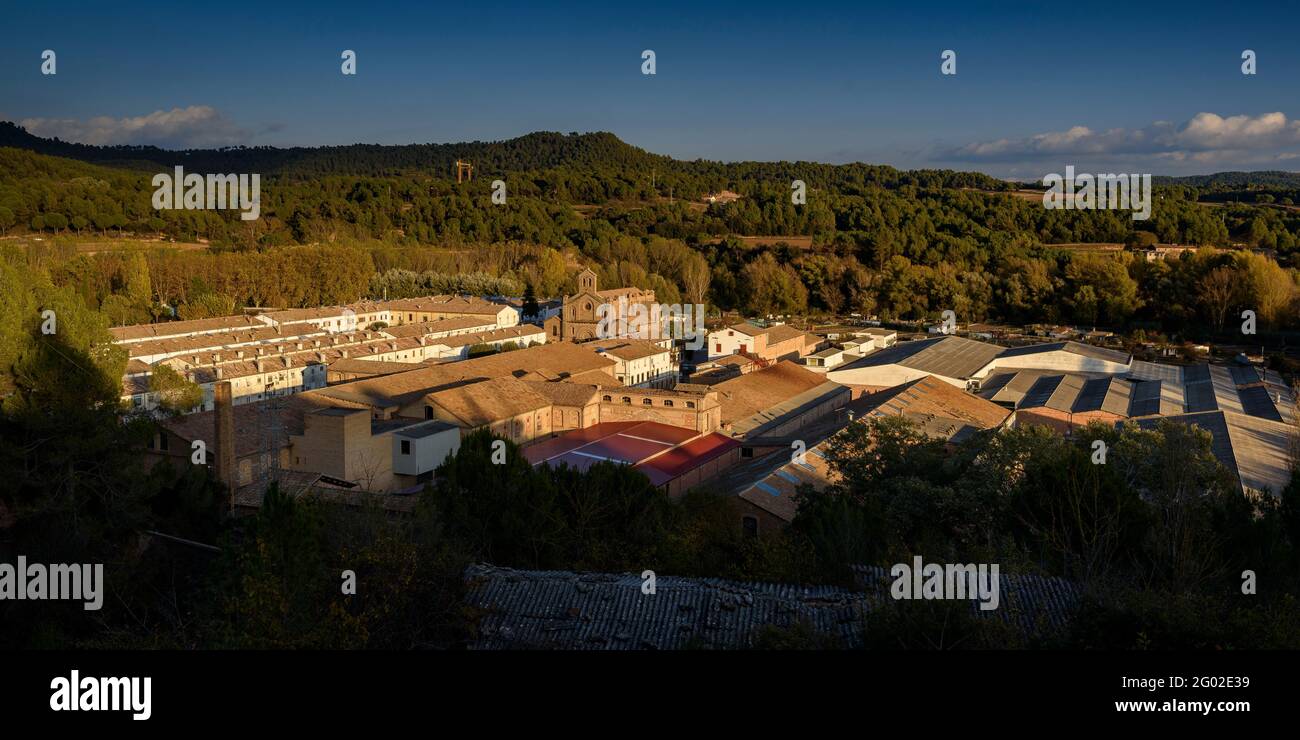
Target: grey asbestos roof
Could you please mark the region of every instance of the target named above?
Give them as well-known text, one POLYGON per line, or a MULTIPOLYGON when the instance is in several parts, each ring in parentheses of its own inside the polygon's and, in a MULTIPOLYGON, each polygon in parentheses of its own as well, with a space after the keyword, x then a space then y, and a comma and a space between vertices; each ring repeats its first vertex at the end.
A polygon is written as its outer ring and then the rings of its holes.
POLYGON ((1134 382, 1132 390, 1130 407, 1128 415, 1132 417, 1176 413, 1182 408, 1181 404, 1177 405, 1177 410, 1171 407, 1166 410, 1162 405, 1162 387, 1165 383, 1160 380, 1134 382))
MULTIPOLYGON (((465 571, 466 605, 478 612, 477 634, 469 646, 473 649, 627 650, 703 648, 742 649, 752 647, 759 630, 766 626, 786 627, 803 622, 819 634, 833 636, 842 648, 862 648, 867 612, 883 599, 890 599, 887 571, 882 567, 854 566, 859 589, 738 582, 707 578, 656 577, 655 594, 643 594, 640 575, 519 570, 476 564, 465 571)), ((1077 608, 1080 590, 1076 584, 1057 578, 1000 574, 1000 607, 984 612, 973 599, 970 607, 979 616, 998 618, 1029 635, 1040 635, 1066 626, 1077 608)))
POLYGON ((1238 389, 1244 413, 1251 416, 1280 422, 1284 421, 1283 417, 1274 402, 1268 389, 1261 385, 1255 385, 1238 389))
POLYGON ((1112 376, 1102 377, 1090 377, 1074 374, 1039 375, 1017 404, 1017 408, 1027 408, 1044 407, 1068 413, 1083 413, 1095 411, 1103 411, 1121 416, 1132 416, 1135 404, 1133 382, 1112 376))
POLYGON ((903 412, 901 415, 911 421, 916 430, 933 439, 940 439, 960 443, 980 432, 981 428, 962 420, 937 415, 929 413, 903 412))
POLYGON ((1026 392, 1019 405, 1020 408, 1033 408, 1047 406, 1049 402, 1064 379, 1064 375, 1053 375, 1038 378, 1028 392, 1026 392))
POLYGON ((1161 417, 1152 417, 1134 420, 1140 429, 1155 430, 1161 422, 1166 421, 1173 423, 1193 425, 1210 433, 1212 438, 1211 450, 1216 459, 1236 477, 1241 479, 1231 438, 1228 431, 1228 420, 1221 411, 1208 411, 1161 417))
MULTIPOLYGON (((1023 635, 1040 636, 1066 629, 1077 610, 1082 590, 1076 582, 1057 577, 999 573, 1000 591, 998 609, 982 611, 977 600, 971 599, 971 608, 977 616, 993 616, 1014 627, 1023 635)), ((893 580, 886 568, 875 566, 853 566, 855 581, 874 599, 890 598, 889 591, 893 580)))
POLYGON ((738 436, 760 436, 769 429, 782 425, 799 415, 839 395, 851 396, 851 391, 844 386, 832 381, 826 381, 818 385, 794 396, 733 423, 732 434, 738 436))
POLYGON ((1175 423, 1192 424, 1209 432, 1212 437, 1211 451, 1214 455, 1238 480, 1244 490, 1267 491, 1277 496, 1290 480, 1290 460, 1289 455, 1292 429, 1288 424, 1244 414, 1218 410, 1163 417, 1155 417, 1133 420, 1140 428, 1151 429, 1164 420, 1175 423))
POLYGON ((482 612, 473 649, 560 649, 579 650, 680 649, 692 647, 723 648, 750 648, 759 629, 766 625, 790 626, 803 621, 821 634, 836 635, 845 647, 861 647, 862 599, 851 592, 827 586, 812 587, 661 576, 656 579, 654 594, 642 594, 642 578, 636 574, 579 573, 559 571, 525 571, 477 564, 466 569, 467 605, 482 612))
POLYGON ((1035 370, 1020 370, 995 373, 982 381, 979 396, 996 403, 1004 404, 1019 405, 1027 393, 1031 390, 1041 377, 1054 374, 1049 371, 1035 370))
POLYGON ((1182 366, 1154 363, 1141 360, 1133 360, 1127 377, 1137 380, 1158 380, 1181 385, 1183 381, 1182 366))
POLYGON ((1004 349, 999 346, 955 336, 945 336, 937 338, 904 342, 874 352, 861 359, 837 368, 841 371, 865 367, 877 367, 895 364, 939 376, 951 378, 967 378, 972 376, 1000 354, 1004 349))
POLYGON ((1286 387, 1276 382, 1268 384, 1253 367, 1233 367, 1205 364, 1185 366, 1163 365, 1136 361, 1125 376, 1026 370, 995 373, 983 381, 979 395, 988 400, 1021 408, 1045 407, 1064 412, 1078 413, 1101 410, 1127 417, 1164 416, 1223 411, 1279 422, 1287 422, 1293 396, 1286 387))
POLYGON ((396 436, 414 439, 419 439, 450 430, 459 430, 458 426, 444 421, 434 420, 411 425, 396 432, 396 436))
POLYGON ((1072 341, 1053 342, 1005 349, 999 356, 1004 357, 1012 357, 1036 354, 1054 351, 1062 351, 1087 357, 1125 365, 1129 364, 1131 358, 1130 354, 1116 350, 1104 348, 1072 341))

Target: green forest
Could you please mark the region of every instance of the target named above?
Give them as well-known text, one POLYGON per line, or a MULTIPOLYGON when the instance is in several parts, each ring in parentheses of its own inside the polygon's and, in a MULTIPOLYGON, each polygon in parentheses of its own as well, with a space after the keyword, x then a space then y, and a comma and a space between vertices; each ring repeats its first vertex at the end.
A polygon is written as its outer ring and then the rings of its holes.
POLYGON ((0 147, 0 230, 9 260, 23 259, 62 286, 72 286, 115 324, 227 312, 231 306, 301 307, 411 294, 423 285, 518 294, 530 285, 544 298, 569 292, 580 264, 598 269, 603 285, 651 288, 667 303, 690 301, 748 315, 872 313, 886 320, 926 320, 952 308, 961 321, 1062 322, 1117 328, 1139 327, 1189 337, 1214 337, 1244 308, 1255 310, 1265 330, 1296 330, 1300 210, 1291 204, 1295 183, 1283 173, 1262 173, 1258 185, 1234 177, 1161 179, 1150 221, 1132 221, 1127 212, 1046 210, 1037 200, 1013 195, 1016 185, 971 172, 900 170, 863 164, 685 162, 647 153, 606 134, 534 134, 504 142, 453 145, 357 146, 286 150, 262 148, 170 152, 146 147, 90 147, 38 139, 10 124, 1 124, 0 147), (236 210, 153 210, 151 176, 179 163, 193 172, 261 172, 261 219, 241 221, 236 210), (1148 246, 1156 243, 1207 247, 1192 255, 1148 262, 1136 251, 1097 253, 1076 245, 1148 246), (460 157, 476 162, 474 181, 456 184, 451 164, 460 157), (704 204, 701 196, 726 189, 743 196, 731 203, 704 204), (789 184, 797 178, 808 185, 807 204, 792 205, 789 184), (506 182, 507 203, 493 205, 491 182, 506 182), (88 241, 102 246, 92 254, 78 247, 88 241), (764 237, 760 246, 740 236, 764 237))
MULTIPOLYGON (((117 404, 126 355, 111 343, 110 325, 164 317, 167 305, 186 318, 228 313, 243 305, 308 306, 434 291, 563 293, 580 263, 596 266, 604 284, 654 288, 667 303, 682 299, 750 313, 855 311, 913 319, 953 306, 963 319, 1064 320, 1114 325, 1149 324, 1188 333, 1224 330, 1238 307, 1254 307, 1267 327, 1295 328, 1297 218, 1283 203, 1238 199, 1207 207, 1200 196, 1249 189, 1237 181, 1161 184, 1152 221, 1136 225, 1113 213, 1050 212, 979 175, 846 165, 675 162, 630 148, 608 135, 542 135, 492 145, 193 152, 192 162, 228 171, 256 162, 267 173, 261 221, 243 223, 233 212, 151 211, 149 177, 183 154, 50 143, 0 152, 0 494, 1 545, 36 561, 105 562, 110 584, 102 613, 51 603, 0 603, 0 644, 13 647, 148 648, 439 648, 460 646, 474 626, 461 601, 464 566, 481 561, 522 568, 625 571, 777 582, 846 584, 848 564, 888 564, 917 551, 934 560, 1002 562, 1006 571, 1062 576, 1084 587, 1083 605, 1068 632, 1033 643, 947 606, 885 609, 866 618, 872 646, 931 648, 1038 647, 1129 649, 1299 647, 1300 482, 1264 501, 1246 499, 1213 460, 1207 437, 1184 428, 1095 430, 1070 440, 1027 429, 977 437, 952 454, 899 420, 854 425, 829 453, 843 483, 823 495, 808 491, 788 532, 745 538, 727 499, 704 490, 670 501, 633 470, 605 463, 584 472, 533 467, 511 446, 505 466, 491 463, 492 438, 479 433, 444 464, 411 518, 292 499, 272 489, 256 517, 226 518, 223 496, 204 466, 145 469, 137 452, 153 434, 153 421, 124 415, 117 404), (1154 242, 1217 247, 1160 263, 1129 255, 1083 255, 1060 246, 1073 242, 1154 242), (478 178, 459 187, 442 164, 452 157, 478 158, 478 178), (738 236, 812 236, 812 246, 750 245, 738 236), (368 586, 358 598, 342 596, 337 575, 346 567, 368 586), (722 206, 684 202, 724 187, 744 197, 722 206), (1105 439, 1113 452, 1107 466, 1091 465, 1086 440, 1105 439), (489 181, 499 175, 510 184, 508 205, 491 205, 489 181), (788 206, 789 179, 808 182, 808 205, 788 206), (168 544, 146 533, 157 531, 217 549, 168 544), (1243 570, 1257 572, 1259 594, 1241 594, 1243 570), (118 246, 87 253, 85 241, 118 246)), ((764 635, 764 646, 827 647, 796 631, 764 635)))

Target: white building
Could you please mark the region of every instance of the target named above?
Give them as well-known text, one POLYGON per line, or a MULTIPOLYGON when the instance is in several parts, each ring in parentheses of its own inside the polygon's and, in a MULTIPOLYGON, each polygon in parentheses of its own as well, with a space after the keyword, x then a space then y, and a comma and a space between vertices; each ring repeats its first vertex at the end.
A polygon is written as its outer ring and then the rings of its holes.
POLYGON ((441 421, 433 420, 403 428, 393 433, 392 471, 395 476, 407 476, 421 482, 432 480, 434 470, 447 459, 458 452, 461 440, 460 428, 456 425, 441 421))
MULTIPOLYGON (((824 373, 829 369, 840 365, 845 361, 847 349, 831 347, 807 356, 803 359, 807 370, 824 373)), ((856 344, 851 342, 846 344, 856 344)))
POLYGON ((592 346, 600 355, 615 361, 614 373, 616 378, 625 385, 636 387, 672 387, 679 379, 679 367, 674 360, 671 339, 648 340, 630 339, 612 339, 588 343, 583 346, 592 346))

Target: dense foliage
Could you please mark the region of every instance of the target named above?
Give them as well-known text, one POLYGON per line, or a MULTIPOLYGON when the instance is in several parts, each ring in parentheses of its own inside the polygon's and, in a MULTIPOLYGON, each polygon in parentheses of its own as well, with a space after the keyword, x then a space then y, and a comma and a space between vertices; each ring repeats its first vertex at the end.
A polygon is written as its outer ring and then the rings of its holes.
MULTIPOLYGON (((585 471, 531 467, 509 444, 506 465, 492 464, 492 438, 469 436, 409 519, 297 500, 272 490, 257 517, 225 518, 217 487, 202 466, 144 468, 137 453, 156 432, 151 422, 127 417, 116 407, 126 356, 109 341, 110 324, 231 314, 243 305, 310 306, 437 292, 506 293, 548 297, 570 290, 578 264, 595 265, 603 284, 652 288, 664 302, 690 301, 751 313, 856 312, 920 319, 952 307, 962 320, 1059 321, 1230 333, 1236 312, 1251 307, 1266 328, 1297 328, 1295 255, 1300 221, 1276 181, 1260 192, 1234 179, 1162 184, 1152 221, 1138 225, 1117 213, 1048 211, 982 175, 851 165, 677 162, 627 147, 609 135, 542 134, 493 144, 172 153, 144 148, 108 149, 37 140, 0 125, 0 142, 37 150, 0 149, 0 495, 0 554, 47 562, 105 562, 110 584, 103 613, 47 602, 0 602, 1 643, 12 646, 325 647, 456 646, 473 624, 459 604, 463 567, 479 559, 514 567, 633 571, 765 581, 847 583, 849 564, 888 564, 922 551, 929 560, 1001 562, 1005 570, 1069 577, 1086 587, 1085 609, 1061 643, 1081 647, 1297 647, 1300 482, 1275 499, 1244 499, 1209 455, 1205 439, 1183 428, 1090 432, 1071 441, 1025 429, 974 440, 953 455, 898 421, 856 424, 833 451, 843 485, 807 498, 791 530, 773 537, 744 538, 729 499, 702 491, 669 501, 632 469, 603 463, 585 471), (232 212, 152 210, 149 174, 177 162, 195 170, 265 171, 262 220, 244 223, 232 212), (1158 243, 1219 246, 1165 262, 1073 251, 1068 242, 1158 243), (477 162, 476 181, 457 186, 447 174, 457 156, 477 162), (1084 438, 1106 438, 1112 452, 1105 466, 1091 464, 1084 438), (725 187, 744 196, 725 206, 686 201, 725 187), (509 205, 491 206, 489 184, 497 176, 509 182, 509 205), (789 205, 791 179, 809 183, 808 205, 789 205), (345 569, 368 586, 350 597, 339 586, 345 569), (1243 570, 1257 572, 1260 592, 1241 595, 1243 570), (215 546, 216 553, 149 533, 215 546), (106 168, 49 155, 120 165, 106 168)), ((880 612, 869 632, 873 646, 1012 646, 1018 638, 948 611, 924 606, 880 612)), ((821 644, 797 629, 762 634, 764 647, 821 644)), ((191 400, 193 388, 164 376, 156 382, 177 408, 191 400)))
POLYGON ((1212 335, 1244 307, 1258 311, 1264 329, 1297 329, 1295 256, 1300 245, 1300 209, 1285 204, 1288 180, 1266 174, 1249 192, 1237 177, 1169 180, 1157 187, 1152 219, 1136 223, 1125 211, 1047 211, 1037 199, 1010 193, 1011 185, 970 172, 914 171, 858 164, 679 162, 628 146, 609 134, 537 134, 499 143, 167 152, 155 149, 87 147, 37 139, 10 127, 0 141, 28 149, 0 149, 0 230, 20 237, 31 260, 48 268, 56 284, 74 285, 116 322, 146 320, 164 304, 196 316, 238 305, 308 306, 436 289, 519 293, 532 284, 542 298, 573 290, 572 276, 582 262, 599 268, 603 284, 653 288, 665 302, 691 301, 748 313, 870 313, 889 319, 926 319, 952 308, 962 321, 1063 322, 1117 327, 1137 325, 1198 337, 1212 335), (153 210, 150 175, 179 162, 193 172, 262 172, 261 219, 241 221, 237 211, 153 210), (1096 252, 1086 246, 1156 243, 1228 249, 1149 263, 1134 253, 1096 252), (138 263, 124 264, 124 243, 142 251, 151 283, 142 297, 138 263), (474 182, 455 183, 450 162, 470 158, 479 166, 474 182), (807 205, 791 205, 789 184, 799 178, 809 187, 807 205), (699 197, 727 188, 742 195, 736 201, 706 205, 699 197), (500 177, 509 187, 506 205, 491 203, 491 181, 500 177), (133 167, 110 168, 37 154, 32 150, 133 167), (77 250, 78 238, 98 244, 95 250, 77 250), (126 234, 165 240, 127 241, 126 234), (481 272, 473 281, 449 276, 481 272), (180 248, 202 240, 207 248, 180 248))

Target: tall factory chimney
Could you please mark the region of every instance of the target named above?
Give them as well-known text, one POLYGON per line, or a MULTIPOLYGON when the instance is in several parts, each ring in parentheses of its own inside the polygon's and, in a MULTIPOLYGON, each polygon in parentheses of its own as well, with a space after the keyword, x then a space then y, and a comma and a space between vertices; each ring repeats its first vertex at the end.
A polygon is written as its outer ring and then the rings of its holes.
POLYGON ((233 495, 237 487, 236 472, 235 435, 233 413, 232 386, 230 381, 216 382, 214 389, 214 437, 216 441, 216 475, 227 491, 232 509, 234 504, 233 495))

